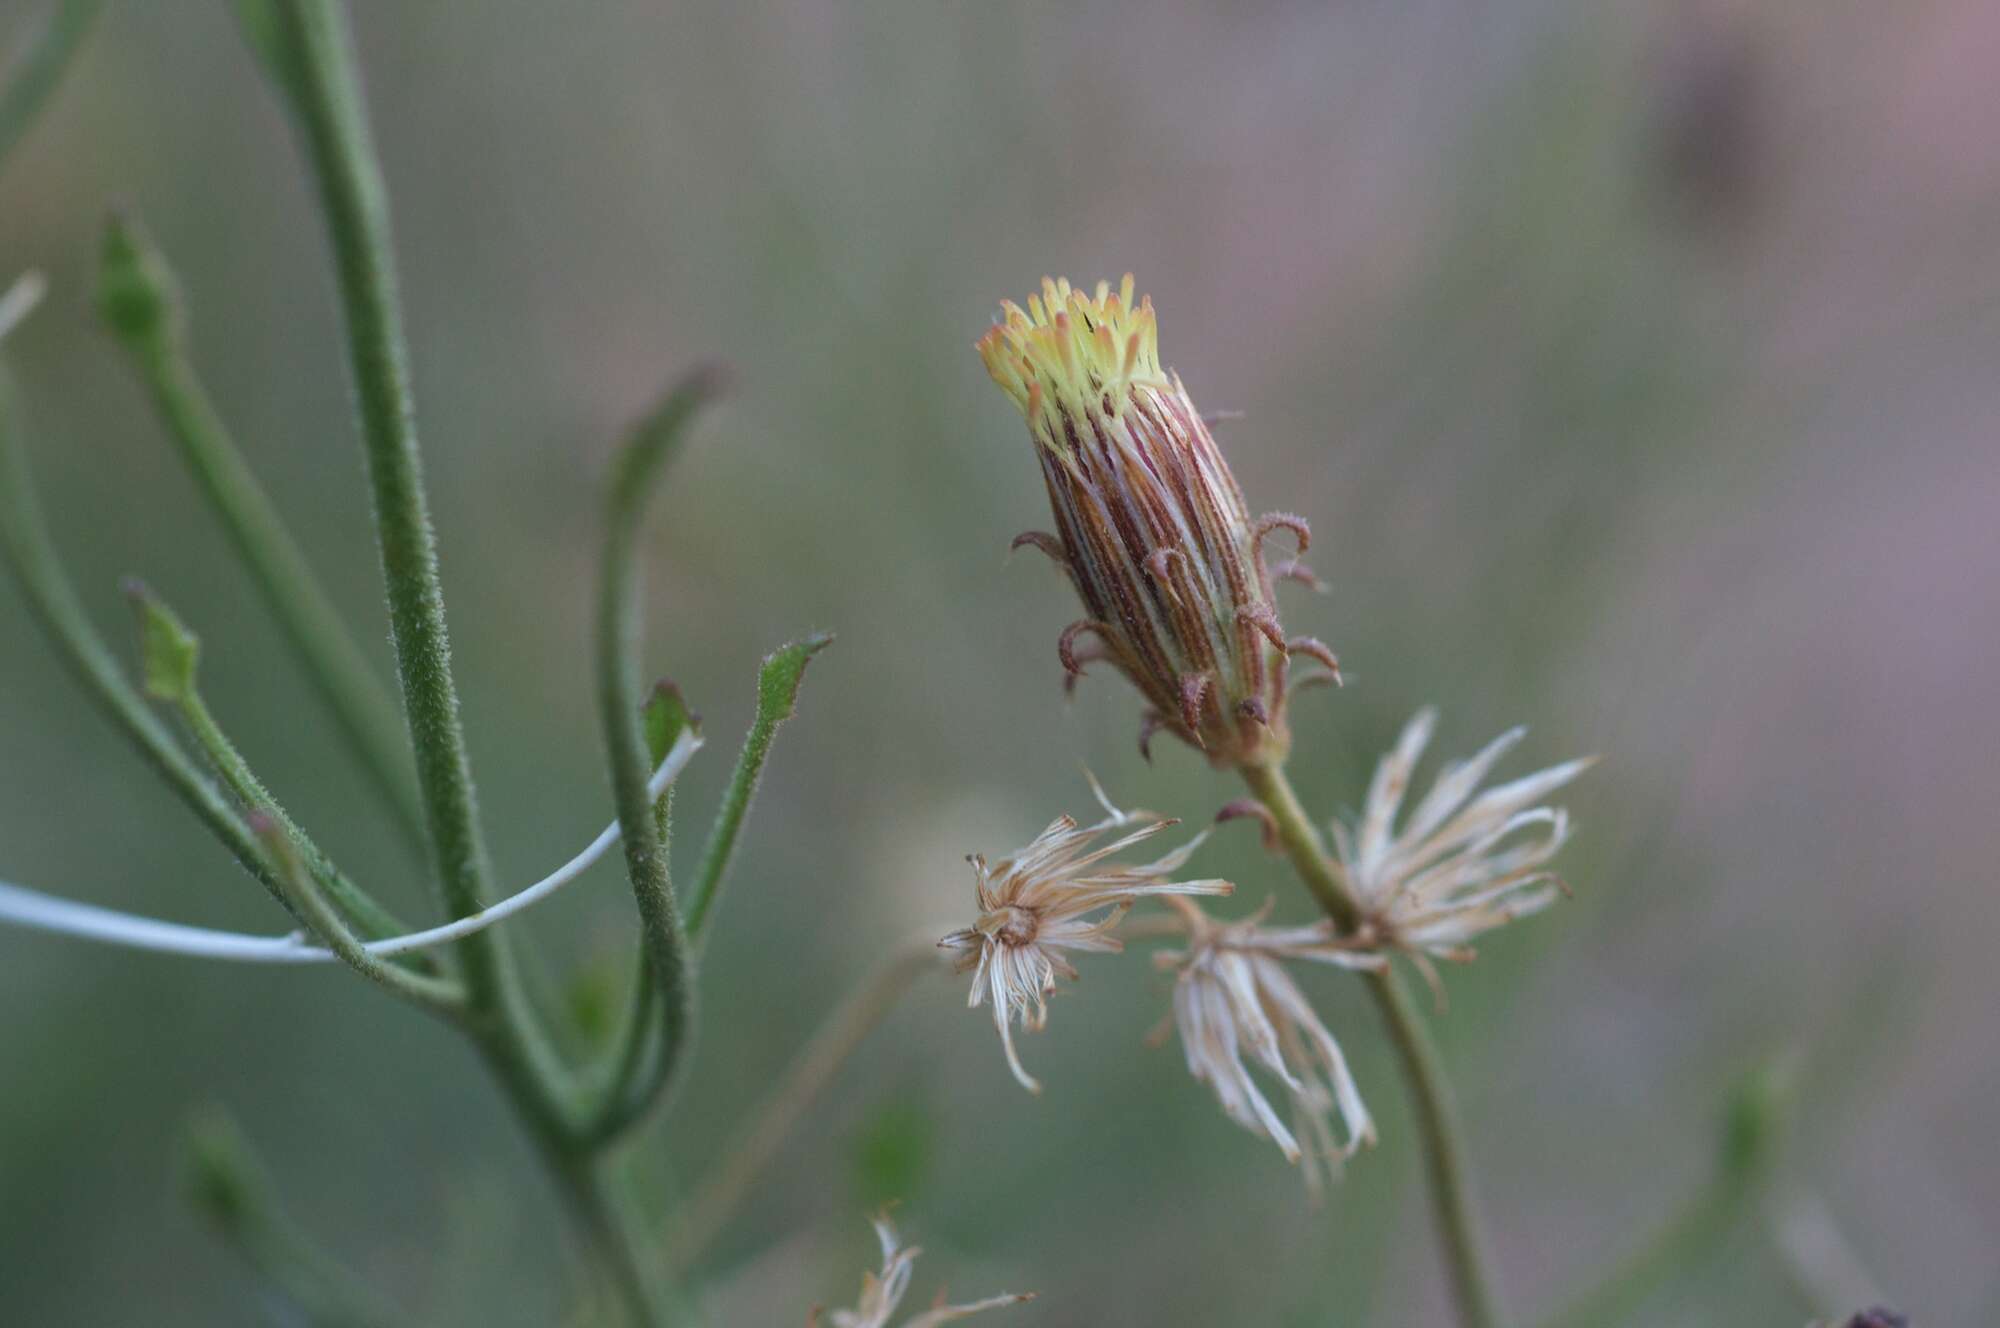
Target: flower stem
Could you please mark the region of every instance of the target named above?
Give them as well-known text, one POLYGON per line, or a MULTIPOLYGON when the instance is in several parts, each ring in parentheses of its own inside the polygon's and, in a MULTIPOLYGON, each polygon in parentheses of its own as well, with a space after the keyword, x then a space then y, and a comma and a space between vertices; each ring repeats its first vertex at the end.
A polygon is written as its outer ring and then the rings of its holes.
MULTIPOLYGON (((1400 1060, 1422 1133, 1427 1172, 1460 1319, 1469 1328, 1498 1328, 1506 1322, 1483 1233, 1476 1215, 1476 1203, 1454 1094, 1438 1050, 1395 969, 1364 974, 1400 1060)), ((1301 880, 1342 932, 1353 932, 1360 922, 1360 911, 1337 864, 1328 855, 1319 834, 1298 799, 1281 765, 1250 763, 1240 768, 1247 785, 1274 817, 1280 843, 1301 880)))

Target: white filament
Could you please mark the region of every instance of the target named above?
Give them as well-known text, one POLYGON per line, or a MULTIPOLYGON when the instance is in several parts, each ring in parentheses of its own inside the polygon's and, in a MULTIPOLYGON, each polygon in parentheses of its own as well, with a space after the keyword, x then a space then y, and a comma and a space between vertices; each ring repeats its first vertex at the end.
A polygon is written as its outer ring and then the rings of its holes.
MULTIPOLYGON (((279 936, 236 933, 196 927, 105 909, 0 881, 0 922, 129 948, 235 962, 283 964, 329 963, 337 956, 299 931, 279 936)), ((366 943, 365 950, 380 957, 438 946, 477 933, 542 901, 580 876, 621 838, 616 820, 570 860, 545 877, 481 911, 430 929, 366 943)), ((658 799, 703 743, 698 734, 684 730, 648 782, 649 799, 658 799)))

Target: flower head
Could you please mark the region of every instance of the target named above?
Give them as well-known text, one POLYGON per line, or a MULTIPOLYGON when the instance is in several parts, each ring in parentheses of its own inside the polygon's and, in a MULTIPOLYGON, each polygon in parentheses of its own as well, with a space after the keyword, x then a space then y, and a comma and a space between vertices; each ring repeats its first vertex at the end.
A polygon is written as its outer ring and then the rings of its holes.
POLYGON ((1054 992, 1057 973, 1074 980, 1079 974, 1061 952, 1117 952, 1123 943, 1111 933, 1136 899, 1151 895, 1222 895, 1234 890, 1230 882, 1217 879, 1171 882, 1165 879, 1184 864, 1205 834, 1150 864, 1132 866, 1110 862, 1111 857, 1179 823, 1142 812, 1120 811, 1091 783, 1108 816, 1085 828, 1066 815, 1056 819, 1025 849, 989 864, 983 855, 971 855, 980 915, 974 925, 949 933, 938 946, 952 952, 958 972, 974 972, 968 1004, 974 1008, 988 1000, 1014 1077, 1032 1093, 1042 1086, 1021 1066, 1010 1030, 1016 1017, 1026 1029, 1038 1030, 1046 1025, 1046 998, 1054 992), (1138 826, 1107 845, 1091 847, 1106 831, 1138 826))
POLYGON ((1151 703, 1140 744, 1164 727, 1225 766, 1282 752, 1287 742, 1285 706, 1289 657, 1300 652, 1321 660, 1335 680, 1338 664, 1326 646, 1308 638, 1285 638, 1272 594, 1273 579, 1315 580, 1296 559, 1268 568, 1262 544, 1275 530, 1288 530, 1303 551, 1310 531, 1299 517, 1275 512, 1252 521, 1236 480, 1179 378, 1159 365, 1156 321, 1150 298, 1135 304, 1129 274, 1115 293, 1103 282, 1091 296, 1061 280, 1047 280, 1025 310, 1009 301, 977 347, 990 374, 1021 409, 1034 440, 1058 529, 1016 537, 1052 556, 1069 573, 1087 612, 1059 638, 1059 655, 1072 684, 1089 661, 1106 660, 1125 674, 1151 703))
MULTIPOLYGON (((885 1212, 872 1220, 882 1250, 883 1264, 879 1274, 864 1272, 860 1299, 854 1310, 841 1309, 832 1311, 829 1322, 830 1328, 884 1328, 908 1287, 916 1258, 921 1254, 921 1248, 901 1245, 894 1225, 885 1212)), ((963 1305, 945 1305, 940 1291, 938 1303, 929 1310, 905 1321, 903 1328, 930 1328, 984 1311, 1034 1299, 1034 1293, 1003 1294, 963 1305)), ((822 1322, 820 1311, 815 1310, 809 1319, 809 1328, 814 1328, 822 1322)))
MULTIPOLYGON (((1378 944, 1403 949, 1421 962, 1429 956, 1458 961, 1472 958, 1471 942, 1482 933, 1543 908, 1555 900, 1564 886, 1544 867, 1567 840, 1570 825, 1563 809, 1532 805, 1585 770, 1595 758, 1569 761, 1473 795, 1491 767, 1525 734, 1519 727, 1501 736, 1468 761, 1448 763, 1398 829, 1397 820, 1416 765, 1433 731, 1437 712, 1425 708, 1411 720, 1374 775, 1358 826, 1333 826, 1337 853, 1364 914, 1362 933, 1378 944)), ((1426 977, 1436 978, 1424 961, 1426 977)))
POLYGON ((1290 1162, 1303 1162, 1308 1188, 1319 1190, 1322 1163, 1332 1164, 1375 1136, 1374 1128, 1339 1046, 1284 967, 1283 960, 1300 960, 1363 969, 1380 969, 1385 961, 1337 940, 1330 924, 1275 928, 1261 925, 1270 905, 1248 918, 1229 923, 1210 918, 1190 901, 1173 900, 1189 931, 1186 950, 1157 952, 1155 962, 1176 972, 1172 1011, 1191 1075, 1212 1087, 1227 1115, 1252 1133, 1275 1142, 1290 1162), (1252 1062, 1283 1084, 1291 1100, 1292 1127, 1288 1128, 1249 1071, 1252 1062), (1337 1143, 1330 1121, 1337 1110, 1347 1142, 1337 1143))

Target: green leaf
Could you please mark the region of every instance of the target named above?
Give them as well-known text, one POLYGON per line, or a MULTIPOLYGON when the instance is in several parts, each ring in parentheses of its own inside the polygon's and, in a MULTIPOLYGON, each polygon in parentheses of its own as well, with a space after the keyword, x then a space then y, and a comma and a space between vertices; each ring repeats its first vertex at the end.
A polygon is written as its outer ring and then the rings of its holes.
POLYGON ((170 703, 185 703, 195 695, 200 641, 159 597, 140 581, 129 578, 123 587, 139 618, 143 691, 151 698, 170 703))
POLYGON ((722 805, 705 845, 693 890, 689 893, 686 913, 689 936, 699 939, 760 781, 762 770, 779 726, 795 714, 797 697, 807 666, 816 655, 834 640, 831 634, 817 633, 781 648, 765 659, 759 674, 757 712, 741 752, 722 805))

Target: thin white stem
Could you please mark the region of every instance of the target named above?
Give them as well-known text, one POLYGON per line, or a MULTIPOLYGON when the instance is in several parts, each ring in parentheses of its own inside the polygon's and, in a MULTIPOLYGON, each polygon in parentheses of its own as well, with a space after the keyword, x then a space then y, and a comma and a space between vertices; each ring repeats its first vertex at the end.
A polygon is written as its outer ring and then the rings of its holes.
MULTIPOLYGON (((298 932, 274 936, 219 931, 143 917, 70 900, 0 881, 0 922, 140 950, 243 963, 303 964, 335 961, 336 955, 298 932)), ((615 820, 571 860, 540 880, 482 910, 437 927, 368 943, 364 948, 373 955, 388 956, 434 947, 477 933, 542 901, 579 877, 620 840, 620 830, 615 820)), ((703 743, 699 735, 684 730, 648 782, 649 796, 657 800, 703 743)))

